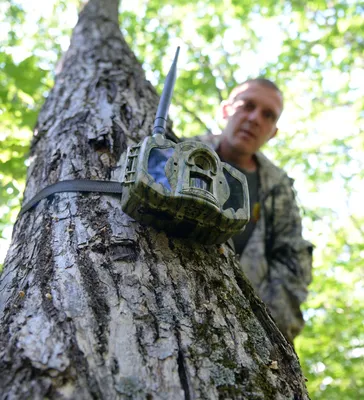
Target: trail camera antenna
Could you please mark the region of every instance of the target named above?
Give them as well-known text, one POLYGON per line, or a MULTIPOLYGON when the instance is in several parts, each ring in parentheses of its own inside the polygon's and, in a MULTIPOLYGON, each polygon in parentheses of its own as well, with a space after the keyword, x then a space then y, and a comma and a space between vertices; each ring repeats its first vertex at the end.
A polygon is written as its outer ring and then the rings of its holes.
POLYGON ((167 118, 176 79, 177 63, 180 47, 177 47, 174 59, 169 72, 167 76, 158 107, 152 133, 153 136, 159 134, 164 136, 166 128, 167 118))

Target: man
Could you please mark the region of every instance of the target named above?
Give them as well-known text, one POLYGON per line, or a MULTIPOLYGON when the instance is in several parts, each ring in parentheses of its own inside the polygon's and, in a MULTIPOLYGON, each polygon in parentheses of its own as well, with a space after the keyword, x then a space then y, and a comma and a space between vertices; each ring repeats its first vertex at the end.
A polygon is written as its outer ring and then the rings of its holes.
POLYGON ((300 305, 307 297, 307 287, 311 280, 312 245, 303 239, 301 233, 301 221, 292 186, 292 181, 285 172, 268 160, 259 150, 263 145, 277 134, 277 122, 283 110, 283 95, 274 83, 263 78, 247 80, 233 90, 227 101, 222 103, 222 114, 226 125, 221 135, 216 136, 210 135, 201 140, 212 144, 222 160, 242 171, 247 177, 251 207, 251 219, 244 232, 233 238, 235 249, 240 258, 242 268, 261 298, 267 305, 279 328, 289 341, 293 342, 294 337, 300 332, 304 324, 300 305))

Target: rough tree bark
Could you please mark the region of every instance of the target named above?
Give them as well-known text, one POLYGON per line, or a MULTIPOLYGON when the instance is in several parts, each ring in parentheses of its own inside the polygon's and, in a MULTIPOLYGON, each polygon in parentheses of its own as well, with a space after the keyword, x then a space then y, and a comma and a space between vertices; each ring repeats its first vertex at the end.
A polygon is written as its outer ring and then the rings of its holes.
MULTIPOLYGON (((163 233, 138 224, 121 211, 119 198, 106 195, 62 193, 40 203, 37 208, 23 215, 15 225, 12 244, 7 257, 0 284, 0 387, 1 399, 229 399, 308 399, 297 356, 278 330, 241 272, 230 250, 223 246, 204 246, 170 238, 163 233)), ((145 78, 142 68, 126 44, 119 30, 117 0, 91 0, 81 14, 55 85, 40 114, 32 145, 25 199, 29 199, 43 187, 64 179, 117 179, 124 152, 128 144, 139 142, 150 131, 157 106, 157 95, 145 78)))

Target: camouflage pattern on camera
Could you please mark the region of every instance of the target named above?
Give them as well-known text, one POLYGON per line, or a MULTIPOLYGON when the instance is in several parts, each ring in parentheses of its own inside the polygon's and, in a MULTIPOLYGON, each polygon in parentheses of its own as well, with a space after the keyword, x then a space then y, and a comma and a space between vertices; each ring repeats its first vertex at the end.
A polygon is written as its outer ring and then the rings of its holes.
POLYGON ((242 173, 229 165, 220 161, 218 155, 208 145, 195 141, 188 141, 177 144, 167 139, 162 135, 157 134, 146 138, 137 145, 129 147, 126 162, 123 181, 122 207, 125 213, 142 223, 154 226, 173 235, 192 239, 205 244, 222 243, 243 229, 249 220, 249 199, 246 178, 242 173), (231 193, 229 185, 233 183, 241 189, 231 193))

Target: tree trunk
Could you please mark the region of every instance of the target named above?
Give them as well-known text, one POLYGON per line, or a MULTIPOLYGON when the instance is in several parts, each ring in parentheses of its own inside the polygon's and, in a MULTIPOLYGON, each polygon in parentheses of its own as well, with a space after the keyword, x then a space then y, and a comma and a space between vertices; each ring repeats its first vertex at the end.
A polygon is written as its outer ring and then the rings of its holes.
MULTIPOLYGON (((12 244, 7 256, 0 284, 0 387, 1 399, 280 399, 308 399, 297 356, 277 328, 241 272, 232 252, 225 246, 205 246, 171 238, 151 228, 140 225, 123 213, 117 196, 95 194, 59 193, 21 216, 15 225, 12 244)), ((32 145, 25 200, 29 199, 45 186, 66 179, 118 180, 126 145, 136 143, 150 133, 157 105, 157 94, 146 79, 141 67, 121 36, 118 25, 117 0, 91 0, 81 14, 55 85, 40 114, 32 145)))

